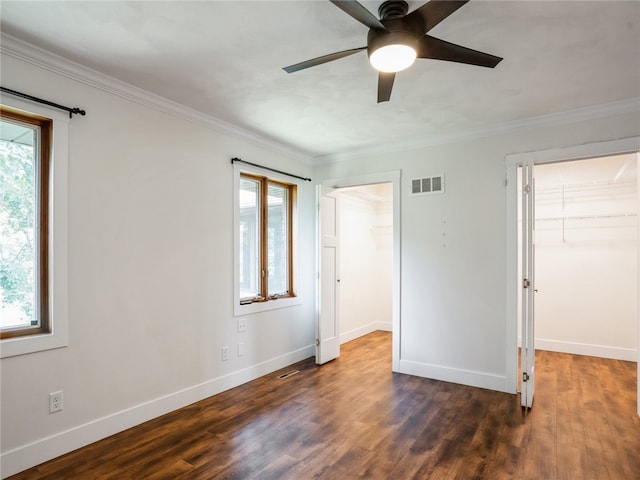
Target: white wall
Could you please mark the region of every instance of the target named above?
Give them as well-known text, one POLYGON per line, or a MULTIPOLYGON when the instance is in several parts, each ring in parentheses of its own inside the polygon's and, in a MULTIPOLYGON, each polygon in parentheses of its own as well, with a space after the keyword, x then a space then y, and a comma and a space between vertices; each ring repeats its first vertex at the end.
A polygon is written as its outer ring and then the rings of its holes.
POLYGON ((540 349, 605 357, 633 361, 637 361, 637 268, 638 234, 635 154, 536 166, 536 315, 535 319, 536 348, 540 349), (614 182, 619 172, 621 176, 614 182))
POLYGON ((69 347, 1 359, 1 419, 2 473, 3 477, 92 441, 312 355, 315 336, 314 299, 314 188, 307 182, 298 191, 300 229, 300 306, 247 316, 248 332, 239 334, 233 312, 232 156, 310 177, 311 167, 296 160, 301 156, 171 115, 3 54, 2 59, 2 84, 37 96, 86 109, 87 117, 76 117, 70 122, 69 159, 69 347), (48 392, 64 390, 64 411, 52 415, 48 414, 48 392), (247 354, 241 358, 234 354, 238 342, 244 342, 247 354), (221 362, 221 346, 230 346, 231 359, 221 362))
POLYGON ((558 148, 638 135, 640 131, 640 114, 637 110, 632 113, 585 115, 550 116, 547 123, 540 119, 527 127, 486 138, 426 147, 410 151, 356 156, 316 168, 314 174, 319 181, 400 169, 402 173, 401 210, 401 282, 400 359, 397 371, 516 393, 516 357, 508 351, 507 344, 516 344, 516 318, 507 318, 506 245, 505 158, 507 154, 558 148), (409 179, 445 173, 446 194, 411 198, 409 179))
POLYGON ((392 330, 392 268, 393 264, 392 237, 392 197, 391 184, 383 184, 344 189, 340 191, 340 308, 340 324, 341 344, 376 330, 392 330))
POLYGON ((303 186, 299 192, 301 231, 301 306, 249 316, 247 333, 239 334, 232 313, 232 169, 228 160, 235 155, 314 178, 315 184, 325 179, 402 170, 401 219, 401 286, 400 371, 512 392, 509 374, 516 360, 506 354, 508 332, 516 336, 514 319, 506 318, 506 252, 505 154, 556 148, 640 135, 640 111, 616 114, 600 108, 593 117, 583 113, 538 120, 530 126, 492 137, 393 153, 369 154, 311 169, 295 160, 298 156, 178 118, 6 55, 2 56, 2 85, 87 109, 87 116, 73 119, 70 126, 69 231, 69 347, 1 360, 2 476, 6 475, 311 354, 314 337, 314 213, 313 186, 303 186), (407 179, 445 173, 446 195, 409 198, 407 179), (221 363, 220 347, 244 341, 248 355, 221 363), (65 411, 50 416, 47 411, 47 393, 64 389, 65 411))

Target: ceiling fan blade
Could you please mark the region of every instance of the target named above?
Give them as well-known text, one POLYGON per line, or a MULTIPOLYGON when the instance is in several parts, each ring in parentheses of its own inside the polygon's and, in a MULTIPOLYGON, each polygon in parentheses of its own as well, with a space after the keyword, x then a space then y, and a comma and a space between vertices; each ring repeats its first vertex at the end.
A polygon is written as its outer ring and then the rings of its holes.
POLYGON ((382 30, 386 30, 384 26, 375 15, 357 1, 351 1, 329 0, 346 13, 361 23, 370 28, 382 30))
POLYGON ((367 47, 363 47, 347 50, 333 53, 312 59, 282 68, 288 73, 291 73, 325 63, 345 57, 366 49, 367 47))
POLYGON ((424 34, 430 30, 470 0, 431 0, 407 15, 406 18, 414 31, 418 34, 424 34))
POLYGON ((378 79, 378 103, 389 101, 395 77, 395 72, 388 73, 384 72, 379 72, 378 79))
POLYGON ((456 62, 485 67, 494 68, 502 59, 502 58, 448 42, 428 35, 426 35, 420 39, 417 55, 418 58, 436 59, 440 60, 456 62))

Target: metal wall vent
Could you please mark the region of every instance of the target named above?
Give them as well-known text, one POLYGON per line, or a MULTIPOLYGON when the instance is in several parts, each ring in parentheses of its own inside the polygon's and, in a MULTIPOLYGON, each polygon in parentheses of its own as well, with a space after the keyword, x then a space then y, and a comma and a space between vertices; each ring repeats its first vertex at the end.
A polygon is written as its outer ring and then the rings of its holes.
POLYGON ((440 194, 444 193, 444 175, 438 175, 436 176, 414 179, 411 180, 411 195, 421 195, 440 194))
POLYGON ((292 370, 288 372, 282 374, 277 377, 279 379, 285 379, 290 377, 300 372, 297 370, 292 370))

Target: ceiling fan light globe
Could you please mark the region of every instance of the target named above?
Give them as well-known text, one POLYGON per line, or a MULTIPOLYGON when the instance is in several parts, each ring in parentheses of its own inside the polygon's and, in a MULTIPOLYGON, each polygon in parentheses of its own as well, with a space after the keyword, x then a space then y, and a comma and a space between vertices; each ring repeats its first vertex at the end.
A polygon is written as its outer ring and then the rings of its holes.
POLYGON ((379 71, 389 73, 401 71, 411 66, 414 62, 417 56, 415 49, 410 46, 402 44, 391 44, 380 47, 370 54, 369 59, 372 66, 379 71))

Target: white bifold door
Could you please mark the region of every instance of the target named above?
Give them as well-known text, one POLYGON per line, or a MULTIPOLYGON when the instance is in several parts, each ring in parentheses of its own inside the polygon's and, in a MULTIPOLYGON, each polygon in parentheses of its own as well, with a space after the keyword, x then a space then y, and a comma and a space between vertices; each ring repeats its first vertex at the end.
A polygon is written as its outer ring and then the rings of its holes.
POLYGON ((339 288, 340 284, 339 271, 339 200, 335 189, 322 186, 317 186, 318 226, 319 257, 318 262, 318 286, 317 305, 318 311, 316 349, 316 364, 323 364, 338 357, 340 353, 339 306, 339 288))
POLYGON ((522 322, 521 337, 521 362, 522 372, 521 395, 521 403, 523 407, 531 408, 535 389, 535 349, 534 340, 535 270, 535 190, 534 163, 530 161, 522 164, 521 171, 521 242, 521 262, 522 282, 520 288, 521 318, 522 322))

